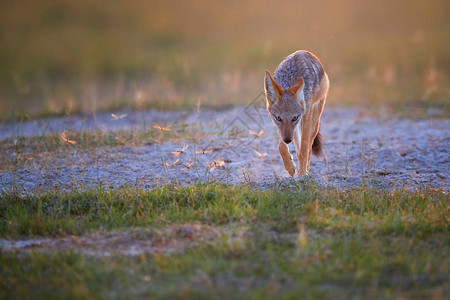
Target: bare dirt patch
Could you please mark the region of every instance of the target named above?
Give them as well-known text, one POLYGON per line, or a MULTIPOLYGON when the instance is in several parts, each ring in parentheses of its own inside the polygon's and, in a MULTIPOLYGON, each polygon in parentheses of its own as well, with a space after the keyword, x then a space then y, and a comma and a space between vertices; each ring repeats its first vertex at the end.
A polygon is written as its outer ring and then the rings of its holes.
POLYGON ((118 230, 106 232, 95 232, 79 236, 70 236, 58 238, 42 238, 19 240, 12 240, 0 239, 0 250, 5 253, 25 254, 33 251, 52 252, 56 251, 65 252, 73 251, 80 252, 84 254, 103 257, 116 255, 137 256, 144 254, 168 254, 176 252, 183 252, 185 248, 196 244, 210 241, 217 237, 219 233, 216 229, 208 225, 192 224, 183 224, 166 226, 160 229, 136 228, 128 230, 118 230))
POLYGON ((288 233, 281 233, 270 229, 265 225, 259 223, 257 231, 247 224, 243 223, 220 225, 211 225, 187 223, 185 224, 171 224, 156 228, 135 228, 123 230, 103 231, 95 231, 84 235, 59 237, 20 239, 13 240, 7 239, 0 239, 0 251, 6 254, 11 253, 18 255, 26 255, 36 251, 45 253, 60 252, 75 252, 98 257, 106 257, 119 255, 124 256, 159 255, 169 255, 175 253, 182 253, 190 247, 208 244, 226 246, 233 248, 244 248, 246 241, 250 238, 264 239, 273 241, 288 240, 295 244, 306 244, 308 239, 315 239, 328 236, 326 231, 321 232, 311 229, 306 230, 303 225, 288 233))
MULTIPOLYGON (((76 147, 63 154, 52 156, 47 153, 36 153, 21 164, 0 173, 0 184, 4 190, 18 189, 24 192, 33 192, 37 189, 45 190, 51 188, 73 189, 101 184, 107 187, 113 188, 128 184, 149 188, 164 184, 181 184, 186 185, 213 179, 232 184, 248 183, 263 187, 269 186, 289 179, 277 150, 278 139, 275 128, 262 108, 246 107, 223 111, 161 112, 154 111, 138 112, 127 112, 125 117, 116 119, 105 113, 94 116, 54 118, 29 122, 0 125, 0 137, 14 139, 18 136, 32 136, 53 132, 60 133, 69 130, 79 132, 114 132, 118 131, 143 132, 153 131, 159 138, 139 146, 102 147, 81 149, 76 147), (181 137, 172 140, 164 131, 151 127, 155 124, 169 127, 172 132, 182 133, 181 137), (181 151, 186 144, 190 147, 181 151)), ((310 178, 321 185, 343 187, 370 186, 384 188, 419 188, 426 185, 449 190, 450 158, 450 120, 423 119, 418 120, 379 116, 375 117, 361 109, 338 109, 326 108, 322 120, 321 130, 325 140, 324 146, 327 162, 312 158, 310 178)), ((4 155, 13 159, 17 152, 12 146, 4 155)), ((294 158, 295 149, 290 145, 294 158)))

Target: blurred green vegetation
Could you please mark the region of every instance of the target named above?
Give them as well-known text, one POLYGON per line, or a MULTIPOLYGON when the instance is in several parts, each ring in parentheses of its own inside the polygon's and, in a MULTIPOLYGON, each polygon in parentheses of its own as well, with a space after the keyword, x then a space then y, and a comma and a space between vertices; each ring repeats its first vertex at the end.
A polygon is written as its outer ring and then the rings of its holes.
POLYGON ((263 191, 256 188, 209 183, 186 187, 176 186, 164 186, 153 189, 130 185, 108 191, 102 185, 92 188, 82 187, 69 192, 58 190, 38 192, 21 196, 12 190, 0 193, 0 236, 15 240, 27 237, 66 237, 91 233, 93 238, 97 237, 100 246, 92 252, 83 251, 84 240, 72 237, 73 248, 69 251, 58 248, 58 242, 42 242, 43 247, 49 247, 49 252, 30 246, 0 253, 0 299, 128 299, 132 298, 143 299, 449 299, 450 290, 448 282, 449 273, 448 194, 441 190, 426 189, 409 193, 405 190, 387 191, 362 187, 344 190, 320 187, 311 182, 306 184, 298 181, 294 185, 280 186, 263 191), (175 224, 195 224, 213 227, 215 234, 211 238, 199 239, 197 234, 190 237, 171 232, 167 228, 175 224), (135 256, 120 253, 120 242, 115 239, 103 240, 108 234, 134 228, 134 233, 123 231, 135 254, 140 252, 140 240, 152 241, 152 249, 135 256), (183 251, 164 252, 171 244, 186 245, 183 251), (119 250, 109 257, 107 248, 119 250), (95 251, 106 253, 96 256, 95 251))
POLYGON ((147 1, 141 0, 119 1, 16 0, 3 2, 0 12, 0 109, 3 119, 20 116, 82 112, 126 106, 137 107, 177 108, 198 105, 220 106, 249 103, 262 89, 262 80, 265 68, 273 71, 282 58, 298 49, 306 49, 315 53, 322 61, 331 79, 329 105, 360 105, 377 109, 381 106, 405 113, 426 112, 429 107, 438 108, 445 114, 449 112, 450 84, 450 4, 447 0, 424 1, 389 1, 325 0, 318 2, 286 0, 274 2, 266 0, 231 1, 147 1))

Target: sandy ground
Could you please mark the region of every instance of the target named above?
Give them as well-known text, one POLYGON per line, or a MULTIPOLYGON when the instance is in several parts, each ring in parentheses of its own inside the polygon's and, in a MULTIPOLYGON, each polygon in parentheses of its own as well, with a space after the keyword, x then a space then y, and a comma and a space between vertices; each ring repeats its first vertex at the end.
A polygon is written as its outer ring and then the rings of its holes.
POLYGON ((97 231, 79 236, 72 236, 45 238, 34 238, 22 240, 14 240, 0 239, 0 250, 5 253, 12 252, 19 255, 28 253, 32 251, 51 252, 56 251, 69 252, 76 248, 78 252, 88 255, 105 257, 104 256, 122 255, 129 256, 139 256, 147 253, 158 254, 168 254, 176 252, 183 252, 186 247, 190 247, 198 243, 204 243, 210 241, 225 233, 210 226, 195 224, 182 224, 180 225, 170 225, 158 230, 152 230, 148 228, 135 228, 127 230, 117 230, 106 232, 97 231))
MULTIPOLYGON (((286 187, 298 180, 312 180, 320 185, 347 188, 366 186, 389 189, 396 188, 419 189, 427 186, 450 191, 450 120, 438 120, 432 119, 414 120, 389 117, 375 117, 362 109, 326 109, 322 118, 322 134, 325 140, 324 147, 327 161, 312 158, 310 177, 290 178, 284 168, 277 150, 278 139, 275 127, 269 119, 263 105, 251 105, 224 111, 159 112, 155 111, 115 113, 119 120, 112 118, 110 112, 87 116, 60 117, 0 125, 0 139, 14 139, 20 136, 38 136, 48 133, 95 131, 115 132, 120 131, 140 132, 154 130, 161 136, 157 142, 149 142, 140 147, 86 148, 74 148, 70 153, 49 158, 47 153, 35 156, 33 160, 20 167, 0 172, 0 189, 12 191, 13 187, 23 193, 57 188, 67 190, 85 188, 101 184, 108 188, 115 188, 127 184, 150 188, 165 184, 194 184, 212 179, 231 184, 250 184, 264 189, 279 184, 286 187), (171 133, 180 131, 182 138, 171 138, 154 128, 153 123, 170 127, 171 133), (190 146, 182 152, 178 152, 186 145, 190 146)), ((156 231, 145 229, 135 229, 107 232, 94 232, 79 236, 70 236, 58 238, 36 238, 20 240, 0 239, 0 250, 5 253, 10 252, 20 255, 36 250, 46 252, 76 250, 88 255, 101 256, 119 255, 134 256, 149 253, 169 254, 175 252, 182 252, 188 245, 217 239, 224 234, 231 235, 232 239, 239 239, 241 228, 236 230, 212 228, 204 225, 185 224, 172 226, 156 231)), ((1 154, 13 157, 14 149, 1 154)), ((295 148, 290 144, 291 150, 295 158, 295 148)))
MULTIPOLYGON (((118 256, 140 256, 148 254, 154 254, 169 255, 173 253, 182 253, 187 249, 197 245, 206 243, 223 245, 224 241, 231 246, 237 247, 244 246, 246 238, 253 237, 257 234, 259 238, 263 233, 265 238, 270 238, 271 240, 288 239, 295 243, 299 242, 299 235, 306 235, 310 238, 316 238, 320 235, 316 230, 299 228, 299 232, 283 233, 277 232, 268 228, 263 232, 256 233, 247 224, 231 224, 215 226, 187 223, 167 225, 158 229, 146 228, 132 228, 124 230, 100 231, 93 231, 84 235, 41 238, 37 237, 19 240, 0 239, 0 253, 12 253, 19 256, 29 254, 35 251, 39 251, 44 253, 76 251, 85 255, 99 257, 118 256)), ((328 234, 321 232, 321 236, 328 234)))
MULTIPOLYGON (((124 116, 118 120, 111 117, 111 113, 100 113, 95 115, 62 117, 4 124, 0 124, 0 139, 13 139, 19 136, 38 136, 47 133, 69 131, 137 131, 156 130, 152 125, 157 124, 170 127, 172 132, 186 132, 186 138, 176 139, 163 138, 137 147, 98 148, 74 150, 71 154, 49 160, 43 157, 23 166, 0 173, 0 188, 10 190, 14 185, 24 192, 54 188, 71 189, 94 186, 101 182, 104 186, 113 188, 128 184, 152 188, 159 185, 176 183, 186 185, 213 179, 232 184, 249 183, 263 188, 289 180, 277 150, 278 140, 276 130, 260 102, 256 102, 249 106, 222 111, 201 110, 193 111, 161 112, 154 110, 142 112, 123 112, 124 116), (190 146, 181 153, 171 153, 181 150, 185 144, 190 146), (259 137, 249 131, 259 133, 264 130, 259 137), (265 156, 260 158, 256 151, 265 156)), ((405 119, 393 117, 374 117, 363 109, 338 109, 326 108, 322 117, 321 129, 327 161, 312 158, 310 179, 323 186, 350 187, 369 186, 383 188, 404 188, 413 189, 428 186, 450 190, 450 120, 439 120, 431 118, 419 120, 405 119)), ((295 158, 295 148, 291 143, 290 148, 295 158)), ((13 149, 4 155, 14 156, 13 149)), ((114 113, 120 118, 123 113, 114 113)))

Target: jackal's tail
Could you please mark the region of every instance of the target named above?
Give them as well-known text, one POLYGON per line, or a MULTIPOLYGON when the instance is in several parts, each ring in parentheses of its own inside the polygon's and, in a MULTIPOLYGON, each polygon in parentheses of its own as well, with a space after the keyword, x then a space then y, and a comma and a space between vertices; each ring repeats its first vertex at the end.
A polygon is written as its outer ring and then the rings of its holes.
POLYGON ((323 154, 322 141, 322 137, 319 131, 315 138, 313 142, 312 149, 312 153, 317 157, 320 159, 321 159, 325 156, 323 154))

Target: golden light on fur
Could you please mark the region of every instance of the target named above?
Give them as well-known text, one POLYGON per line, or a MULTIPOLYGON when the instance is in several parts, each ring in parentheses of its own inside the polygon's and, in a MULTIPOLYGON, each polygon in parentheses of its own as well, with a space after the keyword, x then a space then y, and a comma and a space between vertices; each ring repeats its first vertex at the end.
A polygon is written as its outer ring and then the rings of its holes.
POLYGON ((269 71, 267 70, 266 69, 265 81, 265 85, 264 85, 266 97, 268 101, 268 105, 270 105, 273 103, 281 100, 281 96, 284 94, 284 90, 280 86, 273 78, 269 71))
POLYGON ((276 83, 269 71, 266 70, 266 75, 267 73, 269 77, 272 83, 272 84, 276 90, 279 94, 279 95, 283 95, 284 94, 284 90, 277 84, 279 83, 276 83))
POLYGON ((304 80, 303 77, 299 77, 296 82, 288 89, 288 92, 292 94, 296 94, 298 90, 302 88, 304 84, 304 80))
POLYGON ((319 158, 323 157, 321 136, 319 131, 320 127, 320 119, 325 103, 329 86, 329 80, 319 59, 313 54, 307 51, 301 50, 286 57, 278 66, 273 77, 267 70, 265 74, 264 86, 268 111, 274 123, 277 127, 280 138, 278 148, 284 167, 290 176, 309 174, 311 153, 319 158), (290 151, 289 145, 293 140, 299 165, 297 169, 290 151))

